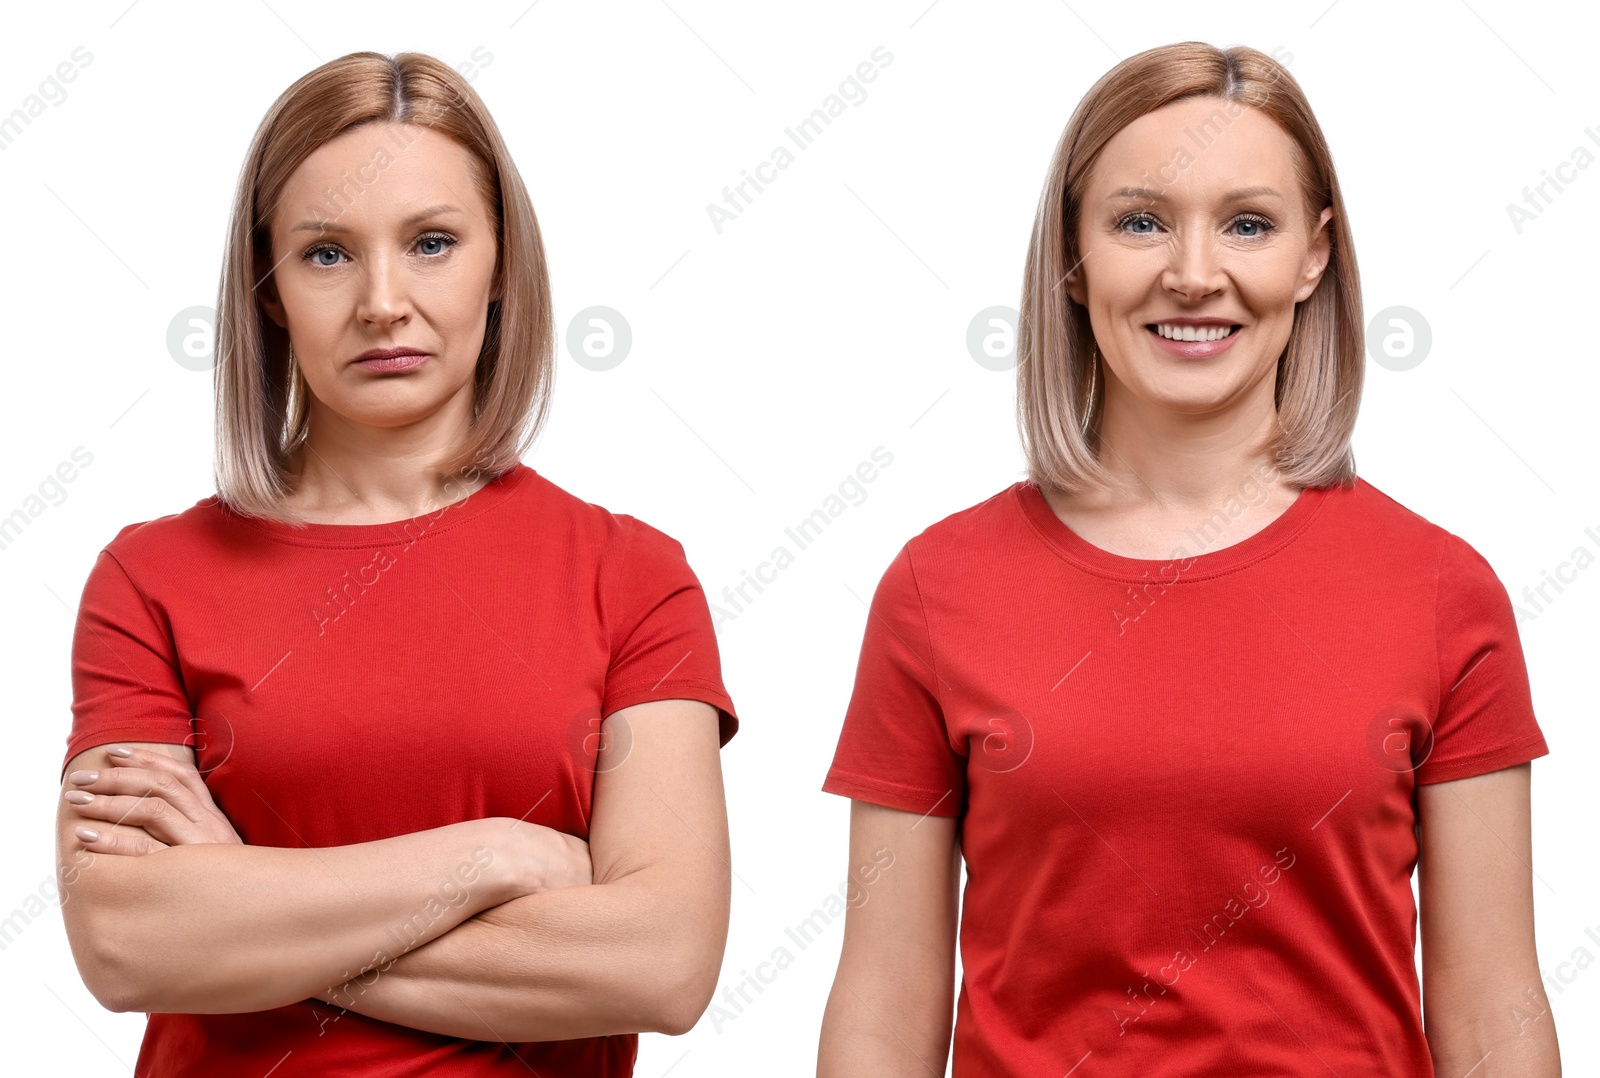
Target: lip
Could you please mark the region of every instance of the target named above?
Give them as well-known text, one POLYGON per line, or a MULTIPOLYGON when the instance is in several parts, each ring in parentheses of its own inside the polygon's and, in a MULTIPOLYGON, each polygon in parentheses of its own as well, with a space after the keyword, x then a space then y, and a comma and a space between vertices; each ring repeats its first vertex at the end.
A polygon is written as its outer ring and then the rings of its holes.
POLYGON ((1159 324, 1205 326, 1242 324, 1239 320, 1221 317, 1208 317, 1186 317, 1160 318, 1146 324, 1147 326, 1159 324))
POLYGON ((1210 341, 1177 341, 1162 336, 1153 329, 1154 323, 1146 324, 1145 331, 1156 344, 1168 353, 1185 358, 1210 358, 1221 354, 1231 348, 1247 329, 1243 324, 1221 318, 1181 318, 1177 319, 1163 319, 1159 322, 1172 325, 1196 326, 1239 325, 1238 330, 1221 339, 1210 341))
POLYGON ((372 349, 363 353, 354 360, 352 364, 369 370, 387 372, 402 372, 416 369, 422 365, 428 357, 427 353, 412 348, 396 347, 397 348, 372 349))

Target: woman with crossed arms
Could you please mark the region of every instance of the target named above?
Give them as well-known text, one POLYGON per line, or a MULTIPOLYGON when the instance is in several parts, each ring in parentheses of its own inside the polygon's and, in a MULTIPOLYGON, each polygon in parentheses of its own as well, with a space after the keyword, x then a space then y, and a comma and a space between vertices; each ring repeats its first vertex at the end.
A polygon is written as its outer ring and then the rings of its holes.
POLYGON ((1279 63, 1256 50, 1186 42, 1131 56, 1099 80, 1076 109, 1056 149, 1029 248, 1018 334, 1018 406, 1030 477, 925 529, 901 548, 875 591, 845 723, 823 789, 852 799, 850 854, 855 892, 821 1035, 819 1076, 942 1074, 953 1044, 955 1078, 1005 1075, 1168 1078, 1222 1075, 1555 1078, 1559 1052, 1534 948, 1528 761, 1545 754, 1509 598, 1487 562, 1468 543, 1406 509, 1356 475, 1351 447, 1364 363, 1357 264, 1328 146, 1299 87, 1279 63), (1409 880, 1419 863, 1425 1026, 1414 959, 1417 914, 1409 880), (957 936, 963 970, 951 1037, 957 936))
POLYGON ((727 929, 731 874, 718 749, 736 732, 705 598, 676 541, 640 521, 579 500, 519 461, 545 417, 554 351, 550 294, 538 227, 526 190, 483 103, 453 69, 425 55, 355 53, 318 68, 285 91, 257 132, 236 198, 217 315, 218 494, 183 512, 123 528, 99 555, 84 589, 73 649, 74 705, 57 830, 67 932, 83 980, 108 1009, 151 1012, 136 1071, 140 1075, 631 1075, 640 1030, 679 1034, 693 1025, 714 991, 727 929))

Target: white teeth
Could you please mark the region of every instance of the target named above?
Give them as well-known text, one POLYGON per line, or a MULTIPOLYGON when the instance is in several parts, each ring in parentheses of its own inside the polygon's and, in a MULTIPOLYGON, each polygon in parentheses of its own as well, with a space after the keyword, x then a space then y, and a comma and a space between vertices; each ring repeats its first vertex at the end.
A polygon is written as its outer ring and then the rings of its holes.
POLYGON ((1169 339, 1184 341, 1208 341, 1217 340, 1227 336, 1232 332, 1233 326, 1219 325, 1209 326, 1179 325, 1160 323, 1154 327, 1160 335, 1169 339))

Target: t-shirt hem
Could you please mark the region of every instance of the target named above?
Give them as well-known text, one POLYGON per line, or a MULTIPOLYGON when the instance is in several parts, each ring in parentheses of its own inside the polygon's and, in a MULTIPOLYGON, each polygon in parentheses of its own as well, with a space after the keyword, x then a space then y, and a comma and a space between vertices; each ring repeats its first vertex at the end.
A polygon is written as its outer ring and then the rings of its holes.
POLYGON ((821 788, 825 792, 905 811, 928 815, 951 817, 961 814, 961 806, 951 790, 941 791, 907 786, 886 780, 859 776, 836 769, 830 769, 821 788))
POLYGON ((1431 759, 1422 766, 1427 768, 1426 777, 1419 768, 1416 776, 1416 785, 1423 785, 1476 776, 1520 764, 1547 755, 1549 750, 1542 733, 1533 733, 1507 746, 1435 764, 1431 759))
POLYGON ((730 697, 719 683, 701 679, 673 679, 648 686, 617 693, 608 693, 602 704, 602 718, 617 711, 640 703, 670 699, 692 699, 712 705, 718 710, 719 730, 719 748, 725 746, 738 731, 739 721, 730 697))
POLYGON ((192 721, 174 720, 169 726, 153 727, 147 723, 140 725, 116 725, 94 728, 73 734, 68 741, 66 754, 61 764, 61 777, 65 776, 67 766, 76 755, 90 748, 126 741, 189 745, 193 736, 192 721))

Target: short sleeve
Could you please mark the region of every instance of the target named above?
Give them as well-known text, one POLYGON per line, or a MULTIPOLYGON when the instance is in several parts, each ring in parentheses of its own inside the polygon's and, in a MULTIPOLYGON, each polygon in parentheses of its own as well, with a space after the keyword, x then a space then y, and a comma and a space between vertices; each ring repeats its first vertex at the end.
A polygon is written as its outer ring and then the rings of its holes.
POLYGON ((714 629, 705 595, 677 540, 628 515, 615 516, 621 526, 616 560, 607 577, 604 598, 611 653, 602 706, 602 717, 634 704, 663 699, 696 699, 710 704, 718 710, 720 745, 726 745, 738 730, 738 718, 723 684, 714 629))
POLYGON ((1529 680, 1514 614, 1507 592, 1487 561, 1473 547, 1454 535, 1447 535, 1439 566, 1435 614, 1435 631, 1439 669, 1439 707, 1434 723, 1431 750, 1414 775, 1418 784, 1455 780, 1513 766, 1547 754, 1548 748, 1532 709, 1529 680))
POLYGON ((934 651, 908 544, 901 549, 880 580, 871 601, 852 692, 832 764, 822 786, 823 791, 919 814, 957 816, 964 811, 966 799, 965 758, 952 744, 941 704, 934 651))
POLYGON ((107 549, 101 551, 84 585, 73 636, 71 666, 72 720, 62 771, 74 756, 96 745, 119 741, 138 741, 174 744, 192 744, 193 713, 182 682, 171 632, 155 615, 116 557, 107 549))

